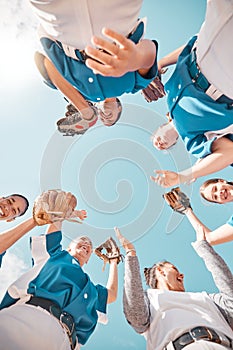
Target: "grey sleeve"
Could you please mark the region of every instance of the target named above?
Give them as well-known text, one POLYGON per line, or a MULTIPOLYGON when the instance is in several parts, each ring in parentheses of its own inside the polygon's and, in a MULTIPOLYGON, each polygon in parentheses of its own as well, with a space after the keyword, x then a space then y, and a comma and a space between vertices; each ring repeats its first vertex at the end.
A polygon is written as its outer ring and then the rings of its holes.
POLYGON ((205 264, 207 268, 211 273, 219 293, 211 294, 209 295, 212 299, 223 315, 231 327, 233 327, 233 277, 231 272, 229 268, 225 262, 207 241, 203 240, 204 241, 197 241, 192 244, 195 250, 199 256, 203 259, 205 264))
POLYGON ((139 262, 137 256, 126 256, 125 261, 125 274, 124 281, 123 304, 123 308, 125 316, 128 322, 134 329, 138 333, 142 333, 146 331, 150 324, 150 315, 149 300, 146 293, 143 290, 140 272, 139 262))

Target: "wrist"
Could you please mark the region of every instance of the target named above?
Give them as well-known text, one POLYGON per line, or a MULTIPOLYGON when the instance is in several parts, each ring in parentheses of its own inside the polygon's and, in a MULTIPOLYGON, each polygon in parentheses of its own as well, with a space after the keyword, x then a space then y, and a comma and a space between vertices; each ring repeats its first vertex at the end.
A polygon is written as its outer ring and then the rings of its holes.
POLYGON ((118 263, 118 258, 112 258, 109 260, 109 264, 113 264, 117 265, 118 263))
POLYGON ((178 172, 179 182, 180 183, 187 183, 193 180, 194 179, 192 171, 189 169, 183 171, 179 173, 178 172))
POLYGON ((184 214, 188 216, 190 212, 191 213, 192 212, 192 208, 190 207, 188 207, 184 212, 184 214))
POLYGON ((126 250, 126 255, 129 256, 136 256, 136 250, 133 248, 129 249, 126 250))

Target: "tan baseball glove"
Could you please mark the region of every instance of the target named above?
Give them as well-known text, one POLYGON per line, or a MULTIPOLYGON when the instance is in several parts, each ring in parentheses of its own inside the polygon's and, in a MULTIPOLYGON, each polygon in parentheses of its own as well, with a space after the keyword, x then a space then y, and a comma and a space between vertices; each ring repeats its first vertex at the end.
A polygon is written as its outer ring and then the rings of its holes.
POLYGON ((94 250, 95 254, 99 257, 104 261, 104 268, 107 262, 109 264, 112 259, 117 259, 117 264, 119 264, 119 262, 123 261, 123 256, 120 252, 120 250, 115 241, 112 237, 109 237, 107 240, 94 250), (105 252, 102 251, 105 250, 105 252))
POLYGON ((74 218, 77 216, 75 208, 77 204, 77 200, 75 196, 71 193, 60 190, 48 190, 39 195, 34 202, 33 211, 33 217, 38 226, 48 224, 50 224, 57 221, 61 221, 66 220, 80 223, 82 222, 74 218))
POLYGON ((179 187, 175 187, 177 188, 173 188, 170 192, 165 193, 163 196, 165 200, 170 206, 173 210, 179 213, 184 215, 187 208, 191 208, 190 201, 186 194, 181 191, 179 187))

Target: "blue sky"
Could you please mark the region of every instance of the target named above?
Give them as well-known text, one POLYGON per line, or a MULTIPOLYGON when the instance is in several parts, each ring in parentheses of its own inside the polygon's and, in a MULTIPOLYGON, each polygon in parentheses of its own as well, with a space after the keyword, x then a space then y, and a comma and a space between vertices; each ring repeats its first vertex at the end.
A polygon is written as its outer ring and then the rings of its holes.
MULTIPOLYGON (((57 133, 55 128, 56 120, 63 116, 66 104, 59 92, 51 90, 43 84, 33 62, 33 52, 38 46, 36 31, 36 21, 31 13, 26 0, 19 4, 16 0, 9 3, 5 0, 0 5, 3 20, 0 36, 3 50, 0 59, 1 84, 0 88, 1 104, 1 125, 0 129, 1 151, 1 165, 0 179, 2 195, 18 192, 27 196, 31 204, 28 213, 16 221, 19 223, 31 215, 33 199, 43 190, 50 188, 62 188, 73 192, 78 197, 80 209, 88 209, 88 218, 82 226, 70 223, 64 223, 64 246, 77 235, 88 234, 96 245, 114 233, 113 226, 119 226, 127 237, 133 240, 140 259, 141 267, 152 265, 156 261, 166 258, 174 263, 185 275, 185 290, 194 291, 206 290, 210 292, 215 290, 211 277, 205 269, 201 260, 197 257, 190 244, 195 238, 194 231, 184 217, 173 213, 162 199, 163 190, 151 182, 149 178, 154 169, 163 169, 180 170, 190 166, 194 160, 187 155, 181 142, 169 152, 160 152, 153 149, 149 136, 157 126, 164 122, 167 110, 165 98, 156 103, 148 104, 139 93, 135 95, 124 95, 121 99, 124 105, 123 115, 119 123, 111 128, 103 127, 100 122, 83 136, 74 138, 66 138, 57 133)), ((140 17, 148 16, 146 37, 159 40, 159 58, 182 45, 198 31, 204 18, 206 1, 202 0, 145 0, 140 17)), ((114 349, 124 348, 138 350, 145 349, 144 338, 136 334, 125 321, 122 309, 122 291, 124 267, 122 263, 119 267, 119 296, 117 302, 109 306, 109 324, 105 326, 99 325, 86 346, 88 350, 109 348, 114 349)), ((194 211, 205 224, 212 229, 225 223, 231 215, 231 204, 222 206, 204 204, 198 193, 199 186, 206 178, 197 180, 192 186, 181 186, 190 197, 194 211)), ((9 250, 1 274, 0 292, 30 264, 29 243, 29 233, 9 250)), ((107 271, 102 272, 102 263, 93 255, 86 269, 95 283, 107 283, 107 271)), ((232 269, 233 265, 231 257, 232 243, 216 247, 232 269)), ((228 179, 232 179, 232 169, 228 168, 217 174, 228 179)), ((0 230, 4 231, 15 225, 2 222, 0 226, 0 230)), ((44 232, 44 227, 34 229, 31 234, 36 235, 44 232)), ((163 80, 166 81, 172 72, 171 67, 163 80)))

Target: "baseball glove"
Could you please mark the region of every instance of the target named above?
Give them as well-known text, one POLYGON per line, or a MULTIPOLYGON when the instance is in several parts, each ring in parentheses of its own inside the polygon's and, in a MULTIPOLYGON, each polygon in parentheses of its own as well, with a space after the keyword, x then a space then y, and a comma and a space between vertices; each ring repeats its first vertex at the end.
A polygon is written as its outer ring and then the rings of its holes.
POLYGON ((152 82, 145 88, 142 90, 142 94, 147 102, 157 101, 160 98, 164 97, 166 94, 164 90, 164 87, 161 81, 161 77, 160 76, 156 76, 152 82))
POLYGON ((190 201, 186 194, 181 191, 179 187, 175 187, 177 188, 173 188, 170 192, 164 194, 163 196, 165 200, 170 206, 173 210, 181 214, 185 215, 185 211, 187 208, 191 208, 190 201))
POLYGON ((107 240, 94 250, 95 254, 99 257, 104 261, 104 268, 106 264, 106 263, 110 263, 110 260, 115 259, 117 259, 117 264, 122 261, 123 261, 123 256, 120 252, 120 250, 115 241, 112 237, 109 237, 107 240), (102 252, 103 250, 104 248, 106 252, 102 252))
POLYGON ((49 190, 44 192, 39 196, 38 196, 34 202, 33 211, 33 217, 35 221, 39 226, 52 223, 58 221, 66 220, 81 223, 79 220, 73 218, 77 215, 75 215, 75 208, 77 204, 77 200, 75 196, 69 192, 67 192, 60 190, 49 190))

